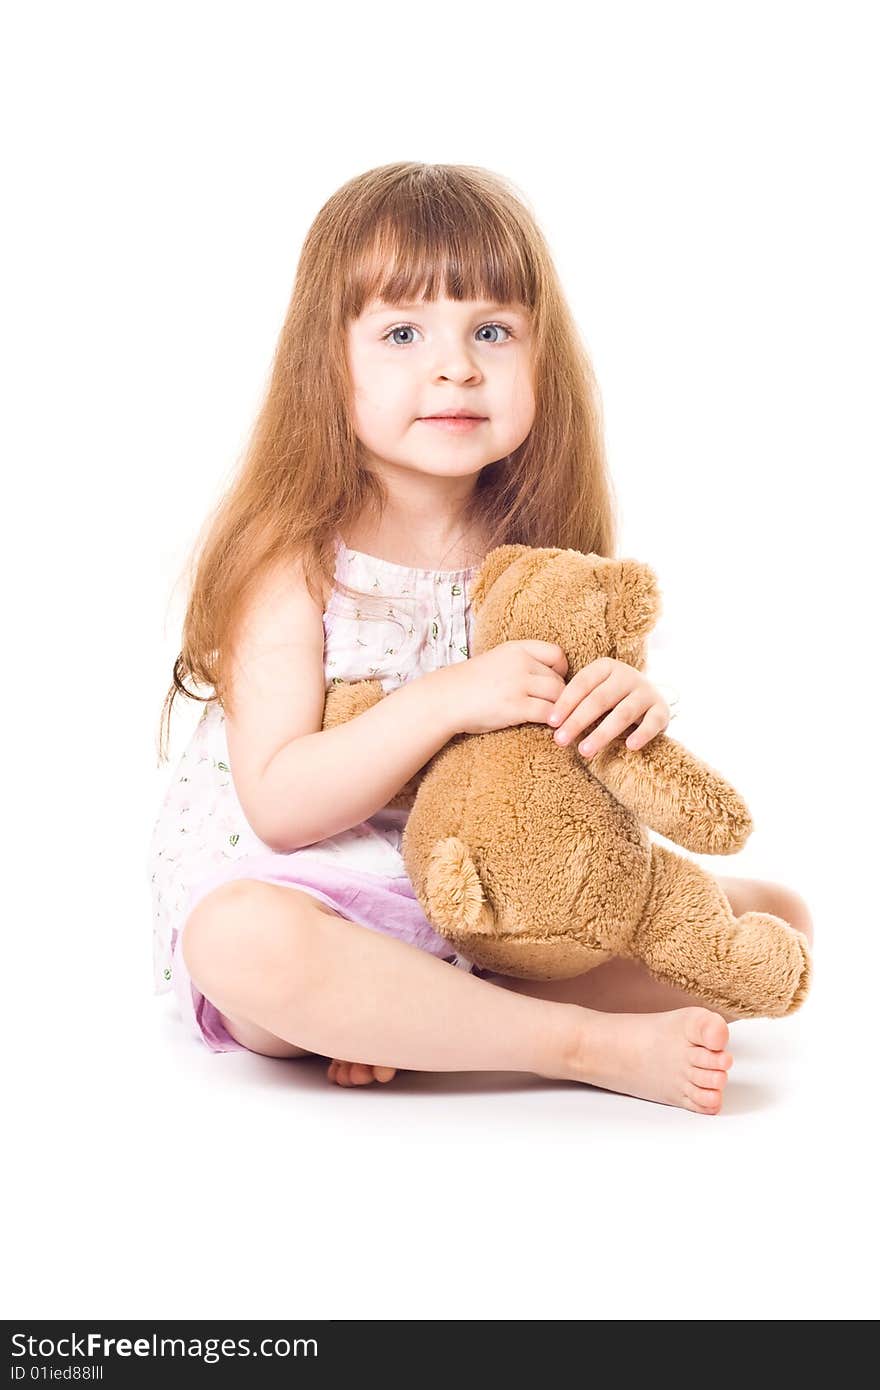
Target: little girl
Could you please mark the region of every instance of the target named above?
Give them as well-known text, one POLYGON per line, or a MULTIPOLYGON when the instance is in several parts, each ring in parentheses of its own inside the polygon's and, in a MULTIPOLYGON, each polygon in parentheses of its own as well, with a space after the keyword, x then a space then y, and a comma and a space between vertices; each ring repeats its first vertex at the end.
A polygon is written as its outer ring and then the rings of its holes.
MULTIPOLYGON (((371 170, 339 188, 320 211, 306 237, 266 396, 241 471, 212 520, 194 568, 182 642, 163 716, 189 675, 215 690, 174 773, 156 822, 151 852, 156 991, 172 988, 193 1031, 214 1052, 242 1048, 273 1057, 325 1056, 340 1085, 390 1080, 397 1070, 516 1070, 591 1084, 706 1114, 718 1114, 730 1065, 728 1018, 657 982, 635 961, 613 960, 571 981, 529 981, 480 970, 430 927, 406 874, 400 846, 407 812, 390 804, 412 776, 459 731, 482 732, 534 721, 554 726, 559 744, 591 732, 585 758, 625 732, 629 747, 641 747, 669 725, 670 707, 640 670, 609 659, 572 672, 562 649, 548 642, 509 642, 471 659, 471 586, 487 551, 508 541, 613 555, 614 527, 596 384, 541 232, 510 184, 475 167, 398 163, 371 170), (321 730, 325 695, 333 681, 380 680, 386 698, 348 723, 321 730)), ((780 885, 719 878, 736 915, 753 908, 782 916, 813 939, 805 903, 780 885)))

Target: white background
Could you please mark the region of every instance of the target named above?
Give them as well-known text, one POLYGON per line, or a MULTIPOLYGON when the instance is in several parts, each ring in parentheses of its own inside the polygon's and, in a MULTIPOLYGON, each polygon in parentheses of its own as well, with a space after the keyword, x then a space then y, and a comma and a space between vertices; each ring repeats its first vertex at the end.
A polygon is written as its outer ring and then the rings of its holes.
MULTIPOLYGON (((331 6, 178 4, 29 6, 7 20, 0 86, 5 117, 3 374, 6 853, 3 974, 11 1107, 5 1154, 7 1317, 863 1318, 876 1315, 876 998, 878 300, 876 16, 870 4, 482 4, 331 6), (356 172, 399 159, 480 164, 514 180, 542 225, 598 374, 623 525, 620 550, 653 566, 664 597, 662 673, 682 695, 675 733, 746 796, 756 829, 740 855, 701 863, 714 872, 786 882, 810 902, 817 932, 815 987, 793 1019, 732 1024, 733 1071, 718 1118, 522 1074, 400 1074, 390 1086, 345 1090, 327 1084, 321 1065, 208 1052, 151 991, 148 836, 172 767, 156 768, 158 718, 180 637, 184 595, 178 580, 197 532, 236 466, 263 390, 305 232, 325 198, 356 172)), ((192 704, 175 716, 172 766, 200 713, 192 704)))

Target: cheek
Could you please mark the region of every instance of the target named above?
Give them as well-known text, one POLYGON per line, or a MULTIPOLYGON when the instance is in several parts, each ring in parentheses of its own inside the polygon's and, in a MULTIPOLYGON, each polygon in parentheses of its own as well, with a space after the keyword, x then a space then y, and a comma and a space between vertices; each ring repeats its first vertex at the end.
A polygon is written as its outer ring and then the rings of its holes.
POLYGON ((378 403, 392 389, 393 373, 388 374, 383 361, 376 352, 362 346, 349 350, 349 372, 355 397, 369 405, 378 403))
POLYGON ((359 408, 365 415, 374 416, 382 410, 383 404, 390 399, 389 383, 380 370, 368 360, 362 360, 357 365, 353 376, 354 396, 359 408))
POLYGON ((534 420, 535 410, 535 400, 530 375, 525 368, 516 373, 510 384, 508 417, 513 431, 523 436, 528 433, 534 420))
POLYGON ((409 393, 402 382, 391 380, 387 373, 367 373, 360 374, 354 385, 354 419, 356 428, 367 442, 384 443, 395 437, 409 426, 415 412, 409 393))

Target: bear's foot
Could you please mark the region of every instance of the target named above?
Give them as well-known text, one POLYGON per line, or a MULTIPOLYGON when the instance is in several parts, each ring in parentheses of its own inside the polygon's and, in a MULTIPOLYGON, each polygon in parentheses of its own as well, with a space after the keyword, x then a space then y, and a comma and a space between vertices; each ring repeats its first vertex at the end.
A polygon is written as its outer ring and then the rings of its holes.
POLYGON ((655 978, 692 994, 708 1006, 735 1017, 785 1017, 798 1010, 808 993, 812 970, 812 958, 806 937, 781 919, 768 913, 749 912, 736 919, 717 881, 700 866, 659 845, 652 844, 653 880, 645 910, 632 938, 630 954, 642 960, 655 978))

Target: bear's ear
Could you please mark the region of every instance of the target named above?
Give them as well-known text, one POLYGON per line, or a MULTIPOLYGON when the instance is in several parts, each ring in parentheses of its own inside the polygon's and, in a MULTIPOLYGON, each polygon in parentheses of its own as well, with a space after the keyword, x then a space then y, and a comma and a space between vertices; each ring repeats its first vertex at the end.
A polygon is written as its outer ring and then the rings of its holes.
POLYGON ((631 648, 655 626, 661 611, 661 597, 656 576, 649 566, 636 560, 623 559, 610 567, 607 581, 608 595, 606 618, 608 636, 613 639, 618 648, 631 648))
POLYGON ((472 610, 476 613, 493 585, 503 572, 521 556, 532 548, 523 544, 505 544, 494 548, 485 557, 470 595, 472 610))

